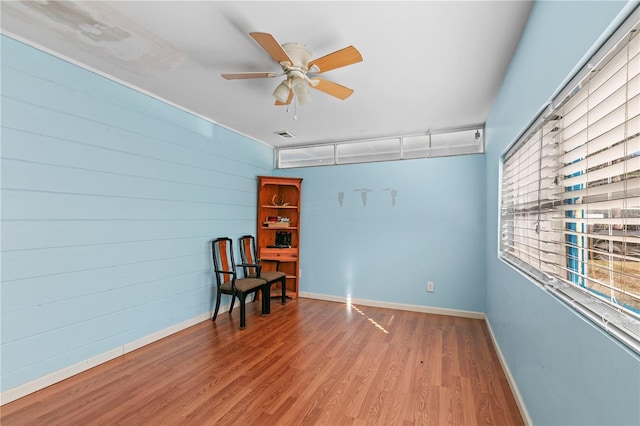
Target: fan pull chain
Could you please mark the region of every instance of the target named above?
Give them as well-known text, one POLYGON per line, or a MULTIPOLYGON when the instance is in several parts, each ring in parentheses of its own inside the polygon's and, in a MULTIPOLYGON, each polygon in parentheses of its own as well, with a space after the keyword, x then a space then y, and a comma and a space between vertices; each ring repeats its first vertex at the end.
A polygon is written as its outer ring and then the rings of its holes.
MULTIPOLYGON (((293 99, 293 120, 297 120, 298 119, 297 114, 297 102, 295 96, 293 99)), ((291 104, 288 104, 286 109, 286 113, 289 114, 291 111, 291 104)))
POLYGON ((295 97, 294 97, 292 102, 293 106, 293 110, 292 111, 291 108, 291 103, 286 105, 286 113, 288 114, 292 112, 293 111, 293 120, 297 120, 298 119, 297 112, 297 102, 295 97))

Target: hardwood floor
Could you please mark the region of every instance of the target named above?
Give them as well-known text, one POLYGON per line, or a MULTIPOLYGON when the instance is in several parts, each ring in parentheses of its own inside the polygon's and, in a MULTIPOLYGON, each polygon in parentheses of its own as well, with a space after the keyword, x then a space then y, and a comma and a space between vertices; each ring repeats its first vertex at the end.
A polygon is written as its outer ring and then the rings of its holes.
POLYGON ((239 330, 239 312, 220 314, 216 322, 206 321, 2 407, 1 425, 203 425, 365 425, 446 425, 519 425, 523 422, 493 347, 484 321, 469 319, 304 299, 290 300, 283 306, 273 299, 269 317, 260 317, 258 302, 247 304, 247 329, 239 330))

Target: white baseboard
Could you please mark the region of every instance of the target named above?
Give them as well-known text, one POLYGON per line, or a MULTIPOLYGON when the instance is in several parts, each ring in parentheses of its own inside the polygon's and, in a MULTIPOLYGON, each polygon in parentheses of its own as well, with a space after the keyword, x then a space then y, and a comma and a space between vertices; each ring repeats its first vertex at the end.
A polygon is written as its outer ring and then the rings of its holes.
POLYGON ((469 318, 478 319, 485 319, 484 313, 480 312, 449 309, 425 306, 404 304, 362 299, 349 299, 345 297, 305 292, 299 292, 299 297, 315 299, 343 303, 349 303, 359 305, 392 309, 409 311, 445 315, 469 318))
POLYGON ((122 347, 118 347, 70 366, 64 368, 8 390, 0 394, 0 406, 18 399, 56 383, 77 374, 113 359, 123 355, 122 347))
MULTIPOLYGON (((175 333, 192 326, 212 317, 212 312, 208 312, 190 319, 183 322, 158 331, 132 342, 120 346, 88 359, 36 379, 8 390, 0 394, 0 405, 3 405, 49 386, 123 355, 175 333)), ((228 311, 229 305, 220 307, 219 314, 228 311)))
POLYGON ((515 380, 511 373, 507 363, 501 351, 490 324, 489 320, 485 315, 485 320, 495 349, 512 391, 514 395, 520 412, 526 425, 531 425, 533 424, 523 399, 516 384, 515 380))

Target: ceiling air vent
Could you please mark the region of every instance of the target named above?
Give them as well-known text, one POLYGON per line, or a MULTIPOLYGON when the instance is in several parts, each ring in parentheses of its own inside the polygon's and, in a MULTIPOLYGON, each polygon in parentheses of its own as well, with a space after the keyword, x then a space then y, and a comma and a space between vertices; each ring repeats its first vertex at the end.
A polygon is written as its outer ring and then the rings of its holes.
POLYGON ((288 139, 296 137, 292 134, 286 131, 275 131, 277 132, 273 132, 283 138, 288 139))

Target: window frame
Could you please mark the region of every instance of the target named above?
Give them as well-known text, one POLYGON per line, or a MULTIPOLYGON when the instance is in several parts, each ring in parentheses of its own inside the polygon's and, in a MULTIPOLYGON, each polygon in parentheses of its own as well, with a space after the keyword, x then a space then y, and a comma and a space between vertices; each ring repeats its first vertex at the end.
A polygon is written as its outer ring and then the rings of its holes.
POLYGON ((394 161, 464 155, 484 154, 485 150, 484 136, 485 124, 479 124, 467 126, 435 130, 430 129, 422 133, 415 134, 393 135, 375 138, 347 140, 324 143, 318 143, 299 145, 289 145, 277 147, 275 151, 275 169, 281 169, 324 166, 335 166, 351 164, 394 161), (314 155, 313 150, 324 150, 332 153, 331 157, 326 156, 320 157, 314 155), (288 160, 289 164, 282 157, 291 154, 294 158, 296 153, 303 153, 298 160, 288 160), (469 136, 470 143, 459 143, 465 136, 469 136), (394 142, 394 149, 389 149, 389 142, 394 142), (452 140, 457 143, 447 143, 447 139, 452 140), (344 155, 345 152, 353 155, 344 155))

